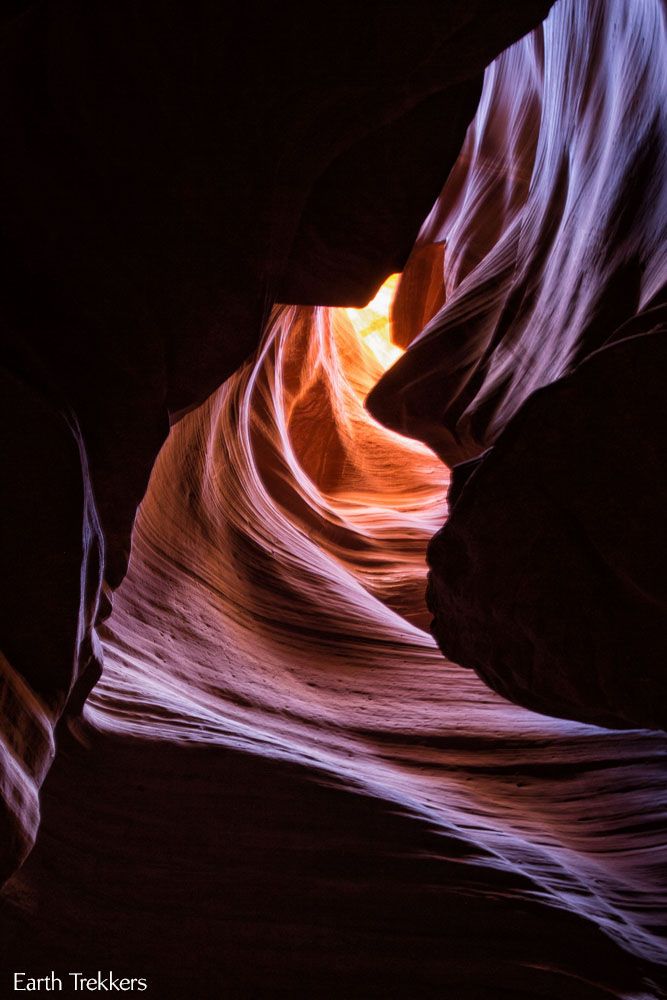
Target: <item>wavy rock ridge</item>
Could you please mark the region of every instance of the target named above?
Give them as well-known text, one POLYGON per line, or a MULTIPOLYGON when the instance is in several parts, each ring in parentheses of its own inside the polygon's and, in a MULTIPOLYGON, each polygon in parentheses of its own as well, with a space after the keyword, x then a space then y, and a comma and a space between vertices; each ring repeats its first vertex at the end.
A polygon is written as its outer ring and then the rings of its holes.
MULTIPOLYGON (((438 618, 464 621, 471 589, 494 604, 500 595, 449 581, 455 538, 475 533, 506 507, 510 482, 492 480, 494 464, 516 486, 530 479, 510 461, 525 398, 542 385, 576 387, 627 340, 577 366, 607 339, 607 320, 595 328, 596 306, 617 290, 627 316, 609 308, 617 324, 649 311, 665 281, 657 196, 662 156, 646 157, 641 185, 655 211, 631 201, 633 162, 625 96, 632 107, 636 156, 659 118, 664 16, 660 5, 562 0, 544 26, 505 53, 487 69, 481 103, 460 156, 396 288, 393 345, 386 317, 395 279, 366 308, 273 306, 257 351, 200 405, 179 386, 173 425, 156 461, 134 528, 130 566, 103 627, 104 670, 79 717, 61 728, 58 755, 42 796, 43 826, 36 848, 6 889, 1 920, 16 962, 102 967, 150 977, 159 996, 282 995, 490 997, 659 998, 665 982, 665 735, 637 728, 618 731, 534 713, 495 694, 472 672, 444 659, 430 635, 424 598, 426 545, 443 523, 449 472, 425 443, 451 462, 494 448, 465 482, 455 473, 451 518, 430 549, 438 618), (618 200, 629 205, 623 238, 611 229, 618 200), (395 429, 378 424, 363 404, 374 385, 370 407, 395 429), (445 608, 443 593, 459 598, 459 608, 445 608), (595 227, 580 220, 591 209, 595 227)), ((306 255, 322 217, 314 197, 293 253, 306 255)), ((95 542, 108 528, 90 518, 86 580, 95 581, 95 542)), ((514 551, 499 533, 505 581, 512 576, 514 551)), ((44 757, 31 781, 42 780, 58 703, 46 729, 44 757)), ((333 237, 325 255, 334 269, 342 243, 333 237)), ((564 707, 590 707, 575 686, 564 707)), ((307 288, 317 291, 322 277, 297 270, 307 288)), ((560 689, 540 709, 564 706, 560 689)), ((329 202, 340 162, 323 186, 329 202)), ((533 461, 528 441, 518 459, 533 461)), ((479 572, 500 588, 480 559, 479 572)))
MULTIPOLYGON (((430 603, 441 648, 455 661, 474 668, 496 691, 539 711, 612 726, 666 728, 667 599, 662 565, 667 547, 664 512, 667 501, 667 457, 662 430, 667 420, 662 378, 665 366, 667 59, 664 4, 657 2, 635 5, 612 1, 559 4, 541 27, 502 55, 487 72, 479 109, 456 166, 417 241, 422 253, 437 243, 445 247, 440 309, 411 340, 410 348, 370 395, 370 409, 392 428, 425 441, 447 462, 469 462, 494 445, 486 460, 457 469, 453 516, 430 548, 430 603)), ((440 265, 432 259, 433 281, 440 265)))

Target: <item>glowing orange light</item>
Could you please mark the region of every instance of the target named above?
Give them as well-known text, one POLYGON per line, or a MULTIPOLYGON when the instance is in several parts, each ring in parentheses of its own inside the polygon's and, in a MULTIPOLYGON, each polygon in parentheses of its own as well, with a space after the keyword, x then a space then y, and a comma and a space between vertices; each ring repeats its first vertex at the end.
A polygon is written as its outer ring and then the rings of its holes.
POLYGON ((390 368, 404 352, 391 341, 390 310, 401 274, 396 273, 389 276, 369 304, 361 309, 346 308, 346 313, 362 343, 369 349, 384 370, 390 368))

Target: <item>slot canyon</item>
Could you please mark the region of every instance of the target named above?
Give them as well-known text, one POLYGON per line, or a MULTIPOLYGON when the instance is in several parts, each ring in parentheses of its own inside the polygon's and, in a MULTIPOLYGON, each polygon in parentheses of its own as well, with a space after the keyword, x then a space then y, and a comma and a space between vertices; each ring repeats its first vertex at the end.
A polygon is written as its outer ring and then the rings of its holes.
POLYGON ((142 977, 157 1000, 230 997, 397 997, 448 1000, 658 1000, 667 997, 667 150, 667 0, 339 0, 335 5, 181 0, 13 0, 0 15, 2 248, 2 588, 0 646, 0 997, 15 995, 15 973, 73 981, 69 975, 142 977))

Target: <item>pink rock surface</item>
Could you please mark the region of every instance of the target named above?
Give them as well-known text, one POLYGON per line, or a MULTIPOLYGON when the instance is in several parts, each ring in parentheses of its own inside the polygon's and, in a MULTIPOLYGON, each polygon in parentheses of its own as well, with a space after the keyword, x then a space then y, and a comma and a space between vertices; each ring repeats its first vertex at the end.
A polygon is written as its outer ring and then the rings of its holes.
MULTIPOLYGON (((207 146, 213 101, 193 120, 190 96, 221 73, 236 87, 246 51, 217 67, 213 4, 195 27, 184 7, 179 38, 162 7, 54 4, 43 36, 60 100, 91 142, 89 154, 98 166, 145 134, 147 97, 156 102, 151 146, 135 165, 119 154, 103 177, 120 183, 113 216, 88 172, 81 205, 73 192, 53 220, 48 241, 41 228, 58 183, 27 155, 3 167, 13 185, 29 160, 34 171, 8 217, 19 290, 46 272, 54 296, 37 315, 8 323, 16 399, 33 431, 19 438, 15 460, 24 495, 33 464, 47 466, 52 500, 36 523, 41 544, 15 565, 15 608, 6 635, 21 638, 35 615, 29 596, 42 569, 56 647, 37 640, 2 662, 11 690, 5 779, 6 869, 24 857, 39 824, 37 790, 50 763, 57 717, 71 699, 58 733, 59 752, 41 795, 43 823, 35 849, 4 890, 0 927, 14 966, 113 970, 150 978, 155 996, 389 996, 657 1000, 665 984, 666 734, 588 724, 631 725, 647 691, 630 684, 632 716, 621 715, 617 688, 597 685, 586 723, 552 716, 582 711, 585 690, 551 672, 527 688, 517 657, 487 681, 546 715, 515 705, 440 652, 428 629, 425 554, 447 514, 448 463, 492 452, 452 497, 453 515, 431 546, 439 639, 479 601, 474 641, 515 626, 506 576, 515 568, 504 521, 521 534, 512 487, 539 528, 553 523, 530 492, 548 480, 552 507, 563 489, 578 514, 590 516, 579 439, 596 448, 609 427, 602 385, 617 385, 625 339, 582 361, 657 300, 664 283, 664 6, 652 0, 561 0, 547 22, 488 66, 477 115, 463 140, 484 65, 546 13, 549 3, 423 5, 415 22, 372 6, 372 16, 349 9, 309 49, 309 19, 264 24, 260 66, 273 65, 281 44, 306 55, 241 90, 249 107, 262 92, 273 145, 260 130, 225 163, 223 143, 207 146), (114 88, 92 114, 77 81, 96 19, 96 84, 120 51, 143 103, 127 115, 127 92, 114 88), (388 340, 383 292, 363 313, 353 311, 405 257, 462 140, 464 149, 422 230, 396 293, 394 346, 388 340), (457 592, 446 542, 460 532, 472 548, 457 592), (184 34, 202 47, 196 71, 185 57, 156 89, 184 34), (572 390, 566 423, 541 404, 572 390), (356 65, 370 38, 381 38, 368 65, 356 65), (260 145, 276 155, 247 174, 260 145), (597 401, 586 436, 578 437, 589 400, 597 401), (124 17, 137 17, 126 47, 124 17), (38 733, 24 720, 33 704, 38 733), (139 73, 135 54, 150 52, 139 73)), ((610 549, 612 564, 653 598, 658 573, 646 573, 640 503, 627 542, 610 549)), ((653 416, 661 399, 650 359, 641 370, 650 394, 627 383, 628 434, 604 445, 616 463, 644 411, 653 416)), ((539 613, 562 577, 552 545, 530 586, 539 613)), ((33 517, 11 493, 17 535, 4 551, 20 554, 33 517)), ((609 467, 596 458, 593 497, 608 485, 609 467)), ((11 26, 34 40, 32 19, 11 26)), ((40 59, 17 43, 14 59, 40 59)), ((252 6, 237 15, 247 31, 252 6)))

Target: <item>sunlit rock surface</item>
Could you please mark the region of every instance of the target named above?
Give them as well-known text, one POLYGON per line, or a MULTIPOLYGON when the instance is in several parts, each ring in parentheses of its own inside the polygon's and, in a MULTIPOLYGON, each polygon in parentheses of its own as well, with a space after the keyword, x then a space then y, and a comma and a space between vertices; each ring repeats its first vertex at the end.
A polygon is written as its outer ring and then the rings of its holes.
MULTIPOLYGON (((471 238, 440 248, 448 216, 478 232, 480 266, 530 196, 530 138, 515 134, 514 172, 499 152, 495 184, 505 183, 507 210, 481 214, 439 201, 401 280, 391 280, 367 310, 319 307, 266 305, 267 320, 258 352, 200 405, 179 366, 187 355, 185 333, 170 361, 178 387, 173 409, 191 411, 174 423, 158 458, 136 522, 129 571, 114 597, 114 613, 103 628, 104 672, 79 718, 61 726, 58 755, 42 795, 43 827, 36 848, 5 890, 0 930, 17 967, 77 968, 149 976, 158 997, 279 996, 430 996, 464 1000, 534 998, 657 1000, 665 984, 666 736, 653 731, 612 731, 532 713, 495 694, 472 672, 443 659, 427 629, 425 552, 445 517, 449 471, 422 442, 389 431, 370 417, 363 400, 394 361, 376 397, 384 418, 406 389, 423 322, 440 322, 475 269, 471 238), (385 313, 396 285, 394 344, 385 313)), ((469 147, 490 111, 496 81, 517 67, 510 110, 542 142, 539 108, 549 89, 536 55, 534 103, 522 101, 526 50, 573 70, 588 63, 591 53, 568 43, 570 28, 591 39, 607 24, 598 5, 562 1, 549 27, 490 67, 480 111, 451 180, 463 199, 483 161, 469 147)), ((498 435, 522 400, 522 381, 510 367, 505 411, 484 433, 465 432, 448 461, 475 455, 498 435)), ((446 432, 437 440, 412 423, 412 403, 398 401, 408 431, 445 453, 446 432)), ((656 9, 651 2, 622 7, 618 33, 656 9)), ((495 281, 501 299, 506 287, 493 269, 467 314, 472 322, 495 281)), ((395 248, 366 277, 368 287, 402 263, 395 248)), ((531 389, 558 378, 560 349, 548 338, 555 369, 536 373, 531 389)), ((199 361, 212 367, 198 387, 222 382, 220 358, 213 352, 199 361)), ((303 230, 302 261, 318 263, 310 224, 303 230)), ((332 238, 324 272, 335 270, 343 242, 332 238)), ((322 276, 300 265, 305 288, 318 289, 322 276)), ((60 426, 49 412, 45 417, 56 454, 60 426)), ((604 147, 602 127, 590 136, 591 157, 604 147)), ((323 234, 335 231, 334 221, 312 211, 323 234)), ((479 469, 457 496, 466 503, 479 469)), ((65 446, 74 486, 79 466, 65 446)), ((433 371, 439 366, 440 339, 434 338, 433 371)), ((247 350, 246 328, 233 349, 247 350)), ((436 375, 430 401, 442 398, 436 375)))
POLYGON ((0 544, 7 598, 1 602, 0 638, 8 691, 25 691, 31 709, 8 695, 5 728, 21 735, 3 746, 0 816, 8 835, 0 840, 0 878, 17 866, 37 833, 37 790, 52 754, 53 727, 66 703, 75 714, 101 672, 94 629, 110 612, 110 597, 126 573, 134 517, 171 419, 201 403, 254 352, 275 301, 357 305, 370 299, 385 277, 402 267, 428 211, 454 163, 479 99, 484 68, 506 46, 541 21, 553 0, 522 0, 501 11, 495 1, 431 0, 395 5, 340 0, 331 13, 315 4, 247 2, 230 6, 214 0, 99 0, 83 5, 76 0, 15 0, 0 11, 0 134, 6 154, 0 158, 2 288, 0 296, 3 384, 20 387, 15 415, 13 387, 4 404, 11 474, 3 481, 3 529, 0 544), (32 717, 35 704, 42 704, 40 747, 27 751, 22 716, 32 717))
POLYGON ((428 555, 432 569, 429 603, 435 614, 434 630, 445 654, 474 669, 499 692, 536 710, 604 725, 666 728, 667 603, 664 566, 667 544, 665 357, 667 254, 667 52, 664 5, 658 0, 640 4, 592 1, 559 3, 541 28, 504 53, 487 72, 479 109, 456 166, 422 231, 411 271, 420 269, 430 251, 432 289, 440 271, 443 303, 418 335, 406 304, 397 309, 398 333, 409 349, 374 390, 368 405, 387 425, 429 443, 448 463, 465 462, 455 475, 455 493, 462 496, 428 555), (494 445, 475 473, 468 462, 494 445), (444 248, 442 261, 433 256, 438 242, 444 248))
POLYGON ((370 408, 395 429, 428 442, 450 464, 472 458, 490 445, 530 393, 575 368, 582 359, 608 342, 623 323, 664 296, 667 269, 666 226, 667 65, 664 6, 660 0, 632 4, 624 0, 567 0, 558 4, 540 28, 504 53, 487 71, 479 108, 453 172, 422 230, 417 245, 444 244, 444 304, 373 393, 370 408))
POLYGON ((443 515, 446 470, 428 450, 375 424, 361 404, 384 366, 368 339, 382 329, 378 312, 283 307, 275 312, 259 354, 206 403, 175 425, 159 458, 136 527, 132 561, 105 633, 105 672, 62 750, 44 796, 44 836, 8 892, 21 932, 17 953, 111 962, 150 971, 166 996, 183 996, 193 981, 200 995, 217 995, 207 978, 213 974, 244 996, 268 988, 302 996, 303 982, 330 995, 434 995, 452 997, 658 997, 663 963, 665 740, 657 734, 609 732, 532 714, 491 693, 474 674, 446 662, 424 630, 424 548, 443 515))

